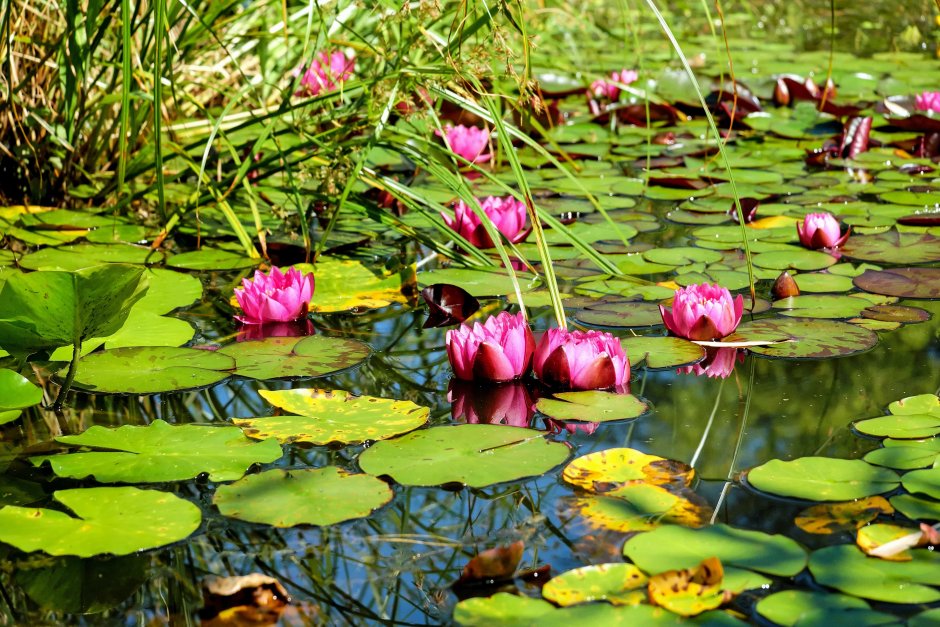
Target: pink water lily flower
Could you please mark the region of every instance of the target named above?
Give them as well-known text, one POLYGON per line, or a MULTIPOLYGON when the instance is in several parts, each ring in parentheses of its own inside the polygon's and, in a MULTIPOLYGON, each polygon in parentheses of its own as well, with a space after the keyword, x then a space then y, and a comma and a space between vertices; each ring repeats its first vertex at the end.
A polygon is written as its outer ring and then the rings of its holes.
POLYGON ((623 69, 618 72, 612 72, 610 80, 604 79, 599 79, 592 82, 589 89, 596 99, 605 97, 611 101, 616 101, 619 97, 622 85, 627 85, 636 81, 638 77, 637 71, 632 70, 623 69))
POLYGON ((940 92, 924 92, 917 95, 915 99, 915 106, 916 110, 940 113, 940 92))
POLYGON ((455 375, 459 379, 467 381, 473 380, 506 381, 520 378, 528 372, 531 363, 535 342, 531 329, 521 313, 514 315, 507 312, 502 312, 496 316, 488 318, 484 323, 463 324, 458 328, 447 331, 445 341, 447 353, 455 375))
MULTIPOLYGON (((488 148, 489 138, 489 130, 485 128, 481 129, 477 127, 460 125, 454 126, 447 124, 443 134, 447 147, 457 155, 472 163, 484 163, 490 159, 492 155, 484 152, 488 148)), ((436 131, 437 135, 441 135, 440 131, 436 131)))
POLYGON ((623 386, 629 378, 630 366, 619 339, 609 333, 591 330, 584 331, 555 328, 545 331, 536 348, 534 358, 534 370, 537 378, 548 387, 578 390, 602 389, 623 386))
POLYGON ((243 287, 234 290, 237 301, 243 312, 243 316, 234 316, 241 322, 247 324, 263 324, 271 322, 286 322, 299 319, 306 315, 315 289, 315 282, 313 273, 303 274, 295 268, 290 268, 284 274, 276 267, 272 267, 269 275, 256 270, 253 280, 243 279, 242 283, 243 287))
POLYGON ((726 288, 705 283, 689 285, 676 291, 671 310, 660 305, 661 316, 666 327, 674 335, 696 341, 708 341, 720 339, 732 333, 739 323, 743 313, 743 297, 739 295, 733 299, 726 288))
POLYGON ((797 223, 797 231, 801 244, 809 249, 834 248, 839 247, 849 238, 850 230, 842 236, 838 221, 829 212, 808 213, 802 221, 797 223))
MULTIPOLYGON (((329 52, 321 50, 316 56, 306 71, 304 71, 300 83, 300 87, 294 96, 312 97, 319 94, 336 90, 340 85, 351 77, 355 67, 355 59, 347 58, 343 52, 339 51, 329 52)), ((299 69, 294 75, 300 74, 299 69)))
MULTIPOLYGON (((497 230, 513 243, 517 243, 525 239, 529 233, 524 228, 526 217, 526 205, 512 196, 500 197, 491 196, 480 201, 480 206, 497 230)), ((496 245, 485 229, 478 215, 461 200, 458 200, 454 207, 454 215, 445 212, 441 214, 447 226, 465 238, 477 248, 491 248, 496 245)))

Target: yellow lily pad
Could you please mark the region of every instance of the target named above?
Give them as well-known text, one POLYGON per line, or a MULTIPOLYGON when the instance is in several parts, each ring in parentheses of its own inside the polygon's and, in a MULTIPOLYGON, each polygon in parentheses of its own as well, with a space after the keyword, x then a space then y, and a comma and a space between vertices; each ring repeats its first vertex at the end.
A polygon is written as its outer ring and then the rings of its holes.
POLYGON ((697 566, 687 569, 666 571, 651 577, 648 584, 649 598, 652 603, 682 616, 694 616, 718 607, 723 603, 725 595, 722 590, 723 570, 720 560, 716 557, 708 557, 697 566))
POLYGON ((647 597, 646 585, 648 581, 646 575, 633 564, 621 563, 606 563, 573 569, 554 577, 543 586, 542 593, 544 597, 558 605, 565 607, 581 603, 596 601, 606 601, 614 605, 636 605, 645 601, 647 597))
POLYGON ((394 303, 406 303, 415 298, 417 291, 415 269, 413 264, 397 272, 388 273, 375 271, 358 261, 345 259, 321 258, 315 265, 307 264, 298 264, 294 266, 303 272, 313 272, 315 276, 315 292, 309 310, 318 313, 328 313, 355 310, 357 311, 384 307, 394 303))
POLYGON ((686 486, 690 485, 695 471, 684 463, 646 454, 634 449, 626 448, 615 448, 592 453, 575 459, 563 470, 562 477, 567 483, 590 492, 605 493, 634 482, 656 485, 671 485, 686 486))
POLYGON ((848 502, 819 504, 806 508, 797 515, 795 523, 798 527, 807 533, 825 535, 856 530, 873 520, 881 514, 892 514, 894 509, 883 496, 871 496, 848 502))

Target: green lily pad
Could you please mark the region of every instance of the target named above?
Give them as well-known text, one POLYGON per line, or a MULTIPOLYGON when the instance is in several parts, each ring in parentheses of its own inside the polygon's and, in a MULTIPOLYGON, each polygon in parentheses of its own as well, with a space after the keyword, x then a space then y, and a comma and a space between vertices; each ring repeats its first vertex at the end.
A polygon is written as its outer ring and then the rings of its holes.
POLYGON ((507 627, 528 624, 537 624, 546 616, 557 610, 552 604, 546 601, 504 592, 498 592, 490 597, 473 597, 459 602, 454 609, 454 621, 459 625, 470 627, 507 627))
POLYGON ((905 398, 891 403, 888 407, 889 412, 894 415, 921 414, 925 413, 940 416, 940 397, 933 394, 923 394, 905 398))
POLYGON ((837 259, 831 255, 819 251, 799 249, 795 250, 762 253, 754 256, 753 261, 754 265, 758 267, 775 270, 798 270, 807 271, 824 269, 836 263, 837 259))
POLYGON ((864 319, 889 323, 905 323, 907 324, 923 322, 930 319, 930 313, 920 308, 896 305, 873 305, 860 312, 864 319))
POLYGON ((15 371, 8 369, 0 369, 0 412, 23 409, 37 404, 42 401, 42 389, 33 384, 27 379, 15 371))
POLYGON ((623 485, 614 492, 572 498, 561 502, 560 508, 575 514, 593 527, 622 533, 645 532, 666 524, 674 524, 686 527, 699 527, 706 523, 708 514, 707 509, 661 486, 641 483, 623 485))
POLYGON ((270 463, 281 457, 283 451, 273 438, 260 443, 249 439, 238 428, 201 425, 171 425, 159 419, 146 426, 125 425, 114 429, 100 426, 93 426, 80 435, 57 437, 60 443, 103 450, 34 457, 29 459, 36 467, 48 461, 57 476, 80 479, 92 476, 101 482, 146 483, 191 480, 205 472, 212 481, 231 481, 241 478, 251 465, 261 463, 270 463))
POLYGON ((24 551, 43 551, 51 555, 70 555, 85 557, 104 554, 125 555, 174 543, 185 539, 201 525, 201 512, 195 505, 170 493, 127 487, 97 487, 59 490, 52 496, 72 514, 56 510, 8 506, 0 509, 0 541, 14 546, 24 551))
POLYGON ((386 483, 370 475, 352 474, 333 465, 322 468, 286 470, 276 469, 247 476, 237 482, 218 487, 212 501, 226 517, 280 527, 290 527, 303 524, 308 525, 325 526, 367 516, 390 501, 395 494, 386 483))
POLYGON ((869 609, 857 608, 825 608, 808 612, 795 623, 795 627, 812 627, 823 625, 830 627, 902 627, 907 624, 900 618, 894 615, 869 609))
POLYGON ((725 565, 786 577, 792 576, 803 570, 807 559, 806 552, 795 541, 783 536, 735 528, 724 524, 717 524, 697 529, 675 526, 663 526, 651 531, 633 537, 625 543, 623 554, 647 574, 694 567, 706 558, 716 556, 725 565))
POLYGON ((134 310, 141 310, 160 315, 169 313, 173 310, 191 305, 202 298, 203 290, 201 281, 195 276, 161 268, 148 268, 144 274, 148 282, 149 287, 146 294, 134 305, 134 310))
POLYGON ((845 256, 858 260, 901 265, 920 264, 940 261, 940 238, 928 233, 914 233, 892 230, 883 233, 870 235, 854 235, 848 239, 841 249, 845 256))
POLYGON ((563 607, 585 602, 606 601, 615 605, 634 605, 645 601, 647 597, 647 577, 634 564, 618 563, 610 563, 585 566, 574 569, 553 577, 542 588, 542 593, 545 598, 563 607))
POLYGON ((115 607, 125 601, 150 578, 150 556, 122 556, 105 559, 100 558, 86 559, 68 556, 50 560, 42 560, 34 567, 17 568, 15 580, 29 598, 46 611, 51 610, 75 614, 96 614, 115 607))
POLYGON ((858 316, 870 303, 863 299, 844 295, 801 295, 778 300, 773 303, 774 308, 780 310, 782 315, 797 317, 827 319, 834 319, 839 318, 846 319, 858 316))
POLYGON ((125 347, 160 346, 168 346, 177 347, 189 342, 195 336, 195 330, 188 321, 178 318, 154 314, 148 311, 134 308, 120 329, 115 333, 105 339, 105 348, 110 349, 125 347))
MULTIPOLYGON (((422 272, 417 275, 419 287, 425 287, 432 284, 441 283, 457 285, 476 297, 505 296, 514 293, 515 289, 510 278, 505 270, 494 270, 451 268, 434 270, 427 272, 422 272)), ((520 288, 524 293, 537 286, 537 281, 527 274, 517 273, 520 288)))
POLYGON ((896 439, 917 439, 929 437, 940 434, 940 415, 924 414, 904 414, 900 415, 883 416, 861 420, 853 423, 853 427, 860 433, 876 437, 888 437, 896 439))
POLYGON ((793 341, 749 348, 751 352, 771 358, 806 359, 821 359, 846 356, 869 350, 877 343, 878 337, 876 333, 849 323, 838 321, 790 318, 779 318, 744 322, 739 326, 733 336, 725 339, 729 341, 760 339, 771 337, 789 336, 793 341))
POLYGON ((234 374, 245 377, 264 380, 280 378, 303 377, 308 378, 324 376, 357 365, 369 356, 371 351, 365 343, 349 339, 314 335, 299 339, 290 337, 271 337, 258 341, 237 342, 221 349, 216 353, 234 358, 236 366, 234 374))
POLYGON ((177 269, 206 271, 213 270, 238 270, 256 267, 261 261, 260 259, 250 258, 238 253, 206 247, 199 250, 180 253, 172 256, 167 260, 166 265, 177 269))
POLYGON ((890 504, 899 512, 911 520, 934 521, 940 521, 940 501, 922 498, 907 494, 902 494, 889 499, 890 504))
POLYGON ((103 264, 134 264, 157 263, 163 260, 163 253, 154 251, 149 248, 127 244, 77 244, 65 246, 44 248, 23 257, 19 260, 20 267, 34 270, 75 271, 103 264))
POLYGON ((940 623, 940 608, 925 611, 910 617, 907 622, 907 627, 934 627, 940 623))
POLYGON ((99 244, 113 244, 117 243, 138 244, 143 244, 148 239, 152 232, 147 227, 139 225, 118 224, 113 226, 107 226, 99 227, 87 233, 86 238, 89 242, 99 244))
POLYGON ((940 459, 940 451, 934 450, 928 448, 907 446, 890 446, 871 451, 863 457, 865 462, 898 470, 910 470, 924 468, 933 465, 936 460, 940 459))
POLYGON ((773 459, 747 472, 747 483, 760 491, 781 496, 797 498, 813 501, 845 501, 889 492, 899 485, 900 479, 896 473, 889 469, 873 466, 861 460, 850 460, 811 456, 785 461, 773 459))
POLYGON ((853 545, 838 545, 817 550, 810 555, 809 570, 818 583, 861 598, 893 603, 932 603, 940 600, 940 591, 933 586, 940 586, 940 555, 925 549, 910 550, 912 561, 892 561, 870 558, 853 545))
POLYGON ((604 422, 636 418, 648 410, 648 406, 633 395, 614 393, 596 390, 556 393, 553 398, 540 398, 536 404, 536 410, 552 418, 563 421, 576 420, 590 422, 604 422))
POLYGON ((801 292, 817 293, 844 292, 851 291, 853 284, 852 278, 826 272, 816 272, 812 273, 800 273, 793 277, 801 292))
POLYGON ((940 268, 892 268, 885 270, 869 270, 853 279, 854 285, 868 292, 904 298, 927 299, 940 299, 940 268))
POLYGON ((436 427, 410 433, 393 440, 380 441, 362 453, 357 461, 364 472, 377 476, 387 475, 402 485, 432 486, 456 483, 478 488, 523 478, 541 475, 565 461, 570 453, 565 444, 547 440, 544 433, 534 430, 500 425, 478 424, 465 424, 453 426, 436 427))
POLYGON ((646 367, 650 369, 668 369, 692 364, 700 361, 705 358, 706 352, 704 348, 683 338, 655 336, 633 336, 620 339, 633 369, 645 362, 646 367))
POLYGON ((655 248, 644 252, 643 257, 649 261, 655 263, 677 266, 683 266, 695 263, 704 263, 708 264, 720 261, 723 257, 721 253, 715 251, 692 247, 675 247, 671 248, 655 248))
POLYGON ((411 431, 426 423, 430 409, 407 401, 354 395, 342 390, 294 389, 279 391, 259 390, 259 394, 273 405, 298 415, 284 415, 269 417, 232 420, 250 437, 257 439, 275 438, 282 443, 302 442, 323 445, 335 442, 346 444, 382 440, 411 431))
POLYGON ((118 264, 92 266, 76 272, 46 271, 10 275, 0 291, 0 347, 13 354, 27 354, 76 344, 89 338, 110 335, 120 328, 133 305, 143 297, 147 289, 146 281, 142 280, 143 268, 118 264))
POLYGON ((902 486, 912 494, 922 494, 936 499, 940 499, 940 466, 928 469, 920 470, 915 470, 904 474, 902 478, 902 486))
POLYGON ((596 307, 590 307, 580 310, 575 314, 577 319, 585 324, 608 327, 623 328, 636 328, 663 325, 661 314, 657 304, 653 303, 628 301, 628 302, 604 304, 596 307))
MULTIPOLYGON (((74 386, 93 392, 106 393, 151 394, 209 386, 227 378, 235 368, 236 360, 218 351, 208 351, 188 348, 168 347, 131 347, 96 352, 82 358, 79 363, 74 386)), ((59 376, 66 375, 64 369, 59 376)))
POLYGON ((929 207, 935 207, 937 204, 937 193, 933 191, 917 192, 902 190, 897 190, 881 193, 880 198, 887 203, 912 206, 929 207))
POLYGON ((770 595, 762 599, 757 603, 756 610, 761 616, 774 623, 786 627, 792 627, 802 618, 816 611, 825 610, 869 609, 869 605, 864 600, 849 596, 833 593, 799 590, 785 590, 770 595))

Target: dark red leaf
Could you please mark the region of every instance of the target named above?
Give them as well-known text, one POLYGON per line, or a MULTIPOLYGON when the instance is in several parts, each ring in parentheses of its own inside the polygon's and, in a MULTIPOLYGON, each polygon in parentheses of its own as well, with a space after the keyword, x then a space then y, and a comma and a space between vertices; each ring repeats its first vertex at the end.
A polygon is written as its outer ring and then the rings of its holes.
POLYGON ((872 117, 856 117, 849 120, 844 131, 841 142, 840 153, 842 157, 851 159, 868 149, 869 139, 872 123, 872 117))
MULTIPOLYGON (((750 223, 754 221, 760 202, 758 199, 750 197, 745 197, 740 199, 741 207, 745 223, 750 223)), ((733 201, 728 213, 734 221, 738 222, 738 216, 736 208, 736 204, 733 201)))
POLYGON ((480 308, 479 301, 466 291, 458 286, 447 284, 434 284, 423 289, 421 293, 422 297, 429 306, 429 316, 423 327, 425 328, 449 326, 461 323, 480 308))

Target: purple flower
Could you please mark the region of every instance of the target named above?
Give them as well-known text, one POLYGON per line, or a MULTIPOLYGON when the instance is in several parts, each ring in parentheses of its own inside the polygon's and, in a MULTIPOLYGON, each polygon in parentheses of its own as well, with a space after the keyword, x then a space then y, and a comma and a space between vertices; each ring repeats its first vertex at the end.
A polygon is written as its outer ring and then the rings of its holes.
POLYGON ((810 249, 831 248, 836 248, 842 245, 850 235, 849 230, 842 236, 838 221, 828 212, 806 214, 803 221, 797 223, 798 236, 802 245, 810 249))
POLYGON ((659 305, 663 321, 668 330, 676 336, 698 341, 709 341, 719 339, 732 333, 739 323, 743 313, 743 297, 739 295, 733 299, 727 289, 718 285, 704 284, 693 284, 676 291, 671 310, 659 305))
MULTIPOLYGON (((512 196, 500 197, 489 196, 480 202, 481 207, 498 231, 504 235, 510 242, 517 243, 525 239, 528 235, 528 231, 523 230, 526 218, 526 205, 512 196)), ((443 212, 441 214, 447 226, 465 238, 472 244, 479 248, 491 248, 496 246, 484 228, 478 215, 462 201, 458 200, 454 208, 454 215, 443 212)))
POLYGON ((322 93, 335 90, 352 75, 355 67, 355 60, 348 58, 340 51, 329 52, 321 51, 316 56, 301 78, 300 87, 294 96, 312 97, 322 93))
POLYGON ((266 275, 260 271, 256 271, 253 280, 243 279, 241 288, 234 288, 235 296, 244 315, 234 317, 244 324, 263 324, 271 322, 286 322, 296 320, 306 315, 315 289, 315 282, 313 273, 303 274, 295 268, 290 268, 284 274, 276 267, 272 267, 270 274, 266 275))
POLYGON ((548 330, 541 338, 535 351, 534 368, 537 378, 543 383, 551 387, 578 390, 602 389, 623 386, 629 378, 630 366, 619 339, 609 333, 597 331, 573 331, 558 328, 548 330))
POLYGON ((535 344, 531 329, 521 313, 514 315, 502 311, 498 316, 488 318, 484 323, 462 324, 459 328, 450 330, 446 334, 446 350, 455 375, 459 379, 467 381, 473 380, 506 381, 520 378, 528 372, 535 344))

